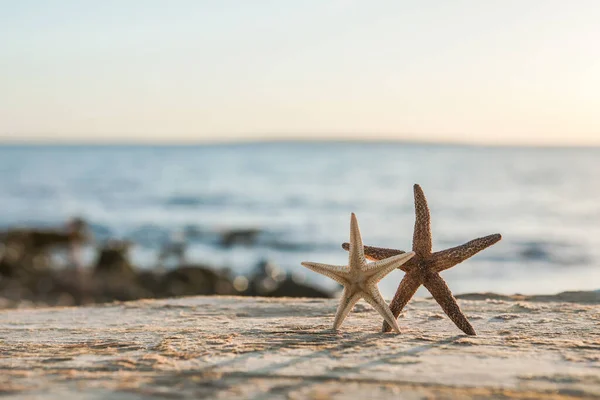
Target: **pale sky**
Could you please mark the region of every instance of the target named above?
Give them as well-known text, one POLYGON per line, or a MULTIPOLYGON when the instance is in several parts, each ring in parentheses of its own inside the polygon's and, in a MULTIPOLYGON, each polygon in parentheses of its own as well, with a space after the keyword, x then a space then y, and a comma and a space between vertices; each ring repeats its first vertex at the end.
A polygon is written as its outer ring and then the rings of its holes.
POLYGON ((112 0, 0 0, 0 140, 137 141, 194 141, 311 138, 355 139, 370 138, 498 144, 600 145, 600 0, 344 1, 112 0))

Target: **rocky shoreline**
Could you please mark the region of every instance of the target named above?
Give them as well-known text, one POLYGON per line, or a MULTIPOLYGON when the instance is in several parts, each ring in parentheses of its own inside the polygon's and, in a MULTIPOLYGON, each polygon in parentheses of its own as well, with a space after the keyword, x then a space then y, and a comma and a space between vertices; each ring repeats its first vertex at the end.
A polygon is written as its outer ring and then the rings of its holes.
POLYGON ((249 275, 235 275, 231 270, 187 262, 184 256, 185 249, 180 246, 172 246, 166 249, 167 256, 175 256, 178 262, 175 266, 166 269, 162 263, 165 255, 162 251, 155 269, 140 269, 131 262, 129 252, 132 242, 120 240, 109 240, 98 245, 96 257, 91 265, 82 265, 78 259, 78 252, 83 245, 89 245, 93 243, 87 232, 86 224, 81 219, 76 219, 64 229, 45 230, 41 229, 12 229, 2 233, 0 247, 0 308, 13 308, 37 306, 72 306, 119 301, 199 295, 234 295, 243 296, 332 298, 335 294, 306 284, 289 276, 278 266, 266 260, 259 262, 249 275), (53 257, 60 250, 68 252, 67 265, 58 265, 53 257))
POLYGON ((91 270, 50 269, 31 271, 10 276, 0 276, 0 308, 23 308, 53 306, 74 306, 117 301, 127 301, 143 299, 154 299, 198 295, 230 295, 247 296, 332 298, 336 294, 296 281, 291 277, 277 275, 280 268, 264 261, 256 267, 250 276, 233 276, 229 270, 212 268, 208 266, 191 264, 183 265, 167 270, 142 270, 127 264, 104 269, 95 268, 91 270))
MULTIPOLYGON (((75 218, 67 224, 66 229, 11 229, 0 234, 0 308, 23 308, 53 306, 75 306, 99 303, 200 295, 324 298, 333 298, 337 294, 304 283, 287 274, 277 265, 265 260, 256 265, 249 275, 237 275, 227 268, 215 268, 209 265, 189 263, 184 256, 186 245, 182 242, 169 245, 162 249, 158 260, 174 256, 178 263, 167 269, 159 262, 155 269, 140 269, 130 261, 129 252, 132 242, 127 241, 109 240, 97 245, 97 256, 91 265, 78 265, 76 255, 77 246, 93 244, 84 220, 75 218), (70 264, 58 265, 51 256, 58 251, 65 250, 71 253, 70 264)), ((488 293, 472 293, 457 295, 457 299, 470 300, 536 301, 555 301, 594 304, 600 304, 600 291, 566 292, 555 295, 526 296, 517 294, 510 296, 488 293)), ((247 232, 236 232, 226 237, 246 238, 247 232)))

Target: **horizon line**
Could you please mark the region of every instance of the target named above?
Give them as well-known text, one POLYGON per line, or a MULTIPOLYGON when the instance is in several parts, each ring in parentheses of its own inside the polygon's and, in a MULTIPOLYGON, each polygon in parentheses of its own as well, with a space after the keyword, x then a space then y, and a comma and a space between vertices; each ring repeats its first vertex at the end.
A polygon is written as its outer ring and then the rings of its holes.
POLYGON ((402 138, 397 139, 383 138, 347 138, 343 139, 333 138, 320 139, 316 138, 266 138, 211 140, 113 140, 105 140, 39 139, 20 140, 16 139, 0 139, 0 147, 18 146, 23 147, 52 147, 56 146, 77 147, 120 147, 175 147, 192 146, 196 147, 207 146, 227 146, 263 144, 386 144, 402 144, 420 146, 477 147, 488 148, 600 148, 600 144, 531 143, 497 143, 439 140, 417 140, 402 138))

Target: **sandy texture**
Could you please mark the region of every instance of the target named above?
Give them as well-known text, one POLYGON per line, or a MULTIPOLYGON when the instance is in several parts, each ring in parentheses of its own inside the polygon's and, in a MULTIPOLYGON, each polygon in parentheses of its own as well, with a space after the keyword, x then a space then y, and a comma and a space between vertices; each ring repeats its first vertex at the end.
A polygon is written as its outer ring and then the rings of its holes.
POLYGON ((338 333, 329 330, 338 301, 315 299, 275 299, 240 297, 193 297, 180 299, 140 301, 101 306, 0 311, 0 394, 8 398, 32 397, 41 399, 90 398, 177 398, 205 396, 215 398, 379 398, 597 398, 600 394, 600 306, 596 304, 494 300, 459 300, 460 305, 478 332, 478 336, 468 337, 458 330, 433 300, 415 299, 408 304, 399 320, 402 334, 380 333, 381 317, 365 303, 359 302, 338 333))

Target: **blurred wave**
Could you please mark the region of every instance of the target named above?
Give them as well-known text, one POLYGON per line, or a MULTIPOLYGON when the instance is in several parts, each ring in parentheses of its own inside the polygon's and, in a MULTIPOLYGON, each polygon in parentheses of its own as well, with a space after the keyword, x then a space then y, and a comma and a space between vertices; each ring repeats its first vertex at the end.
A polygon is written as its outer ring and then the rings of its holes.
MULTIPOLYGON (((600 149, 503 148, 376 143, 265 143, 241 145, 184 146, 0 146, 1 208, 0 224, 4 227, 16 225, 44 226, 59 223, 76 214, 87 219, 98 239, 119 238, 136 242, 132 254, 137 265, 153 267, 161 247, 178 235, 185 238, 189 259, 228 267, 243 274, 265 258, 320 285, 333 287, 332 283, 303 269, 299 263, 306 260, 343 264, 347 256, 340 245, 348 239, 349 213, 357 213, 365 244, 410 249, 414 219, 412 183, 421 183, 431 207, 435 250, 441 250, 487 234, 502 233, 503 241, 444 274, 455 292, 493 291, 507 294, 599 289, 600 277, 600 149)), ((379 285, 386 296, 392 296, 401 274, 394 272, 379 285)))

